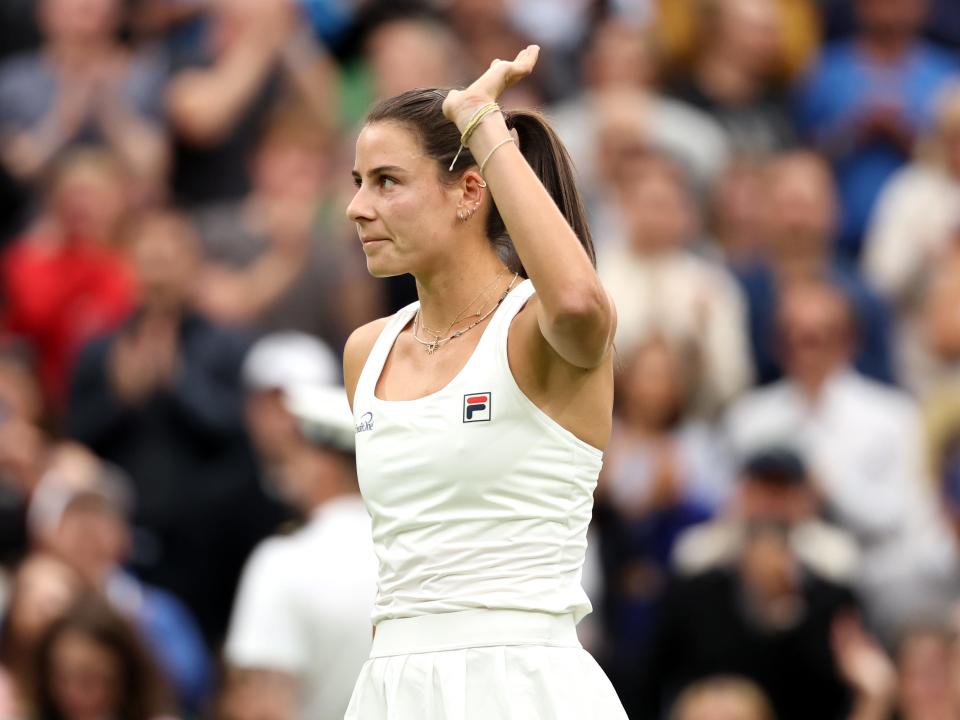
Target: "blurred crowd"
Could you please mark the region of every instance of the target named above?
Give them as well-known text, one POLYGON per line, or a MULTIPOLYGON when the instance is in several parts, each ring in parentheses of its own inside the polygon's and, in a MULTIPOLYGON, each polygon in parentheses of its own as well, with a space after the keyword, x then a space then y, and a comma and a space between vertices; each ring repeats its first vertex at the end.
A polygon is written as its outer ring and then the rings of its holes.
POLYGON ((616 423, 598 487, 584 579, 596 611, 580 625, 582 641, 607 670, 631 717, 648 720, 949 720, 960 713, 960 0, 2 0, 0 20, 0 717, 6 720, 271 720, 340 718, 369 642, 376 565, 352 466, 352 420, 344 414, 338 355, 350 330, 416 299, 410 277, 373 281, 347 218, 354 140, 370 103, 415 87, 462 87, 491 62, 536 41, 544 50, 534 76, 506 93, 505 105, 543 109, 568 145, 591 218, 600 275, 618 306, 616 423))

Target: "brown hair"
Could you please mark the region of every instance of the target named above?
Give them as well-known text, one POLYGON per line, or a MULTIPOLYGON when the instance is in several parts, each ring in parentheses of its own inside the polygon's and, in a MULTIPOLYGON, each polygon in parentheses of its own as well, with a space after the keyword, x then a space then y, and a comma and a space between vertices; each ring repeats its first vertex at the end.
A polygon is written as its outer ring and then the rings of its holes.
MULTIPOLYGON (((543 115, 537 112, 503 110, 507 127, 516 131, 521 152, 549 193, 585 249, 592 263, 596 265, 596 256, 583 204, 576 186, 572 163, 566 149, 543 115)), ((366 124, 393 120, 411 128, 427 155, 437 161, 443 182, 453 182, 468 169, 479 164, 467 148, 462 151, 451 172, 449 167, 460 146, 460 133, 456 126, 443 115, 442 106, 448 90, 419 89, 406 92, 378 103, 367 116, 366 124)), ((494 203, 487 218, 486 234, 510 268, 527 277, 497 208, 494 203)))
POLYGON ((113 716, 121 720, 150 720, 169 712, 172 708, 168 692, 151 658, 141 642, 134 627, 107 604, 105 600, 93 593, 79 599, 66 614, 52 625, 43 637, 34 659, 33 688, 32 697, 34 714, 37 720, 64 720, 52 691, 53 651, 58 641, 70 633, 81 635, 111 653, 119 670, 119 706, 113 709, 113 716))

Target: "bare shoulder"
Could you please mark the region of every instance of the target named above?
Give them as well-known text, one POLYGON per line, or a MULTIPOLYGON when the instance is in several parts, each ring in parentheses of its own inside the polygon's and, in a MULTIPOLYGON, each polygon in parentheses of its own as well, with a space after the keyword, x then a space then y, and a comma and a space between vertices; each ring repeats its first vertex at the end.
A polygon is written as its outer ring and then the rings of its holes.
POLYGON ((344 386, 352 409, 353 398, 361 372, 377 339, 389 320, 388 316, 370 322, 354 330, 345 343, 343 355, 343 366, 344 386))

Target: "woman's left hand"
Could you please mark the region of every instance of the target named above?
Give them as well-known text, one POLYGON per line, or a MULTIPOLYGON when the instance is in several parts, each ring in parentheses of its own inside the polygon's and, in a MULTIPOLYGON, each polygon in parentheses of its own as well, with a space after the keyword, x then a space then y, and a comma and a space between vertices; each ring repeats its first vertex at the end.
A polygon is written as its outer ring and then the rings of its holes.
POLYGON ((466 126, 474 112, 485 104, 496 100, 505 90, 531 74, 537 61, 540 49, 538 45, 530 45, 519 53, 513 61, 496 59, 482 75, 464 90, 451 90, 445 99, 442 108, 444 115, 462 131, 466 126))

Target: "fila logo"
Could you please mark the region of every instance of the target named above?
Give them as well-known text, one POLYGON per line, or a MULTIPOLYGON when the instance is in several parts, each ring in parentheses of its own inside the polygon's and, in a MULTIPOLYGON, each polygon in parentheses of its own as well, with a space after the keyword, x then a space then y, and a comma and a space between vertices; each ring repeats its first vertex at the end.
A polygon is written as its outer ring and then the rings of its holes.
POLYGON ((464 396, 463 421, 465 423, 491 420, 491 407, 492 393, 487 392, 468 394, 464 396))

